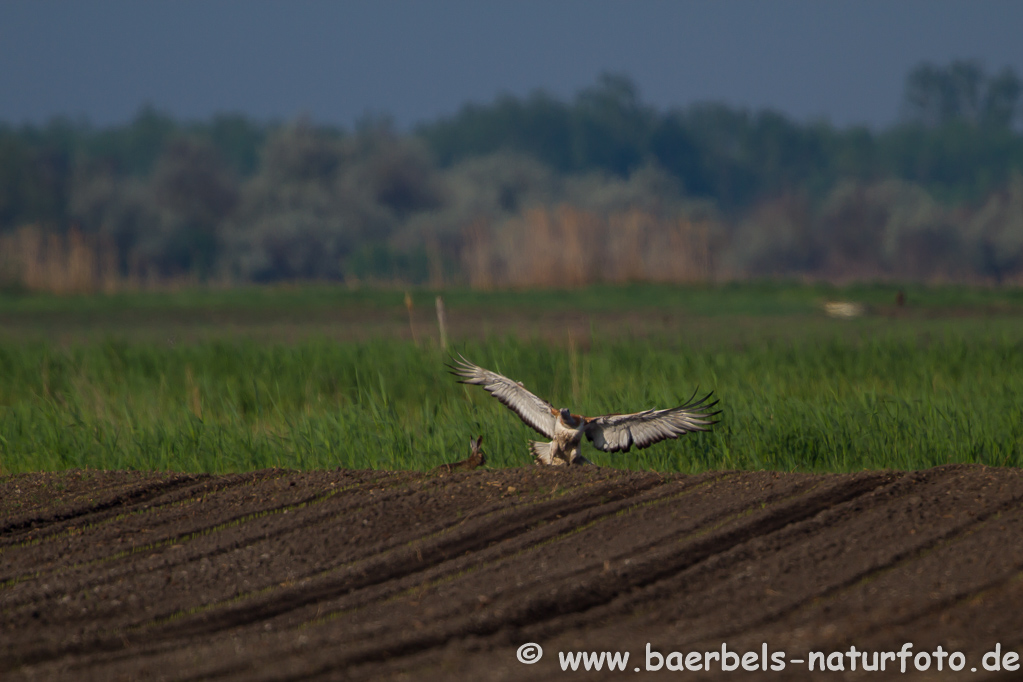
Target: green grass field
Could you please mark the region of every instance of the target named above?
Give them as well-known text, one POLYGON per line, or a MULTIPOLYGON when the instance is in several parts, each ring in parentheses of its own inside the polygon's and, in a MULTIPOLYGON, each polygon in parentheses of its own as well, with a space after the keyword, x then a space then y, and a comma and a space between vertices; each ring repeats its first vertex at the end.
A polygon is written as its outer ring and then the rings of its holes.
MULTIPOLYGON (((719 288, 632 287, 564 293, 445 293, 451 315, 530 315, 531 311, 582 310, 613 317, 616 310, 685 318, 676 328, 639 335, 604 325, 566 343, 504 334, 454 340, 469 359, 521 381, 542 397, 586 415, 676 405, 697 389, 714 390, 724 414, 714 433, 692 435, 626 454, 603 455, 585 445, 584 454, 601 465, 688 472, 725 468, 836 471, 876 468, 918 469, 951 462, 1023 465, 1023 297, 1018 290, 908 289, 909 314, 833 321, 820 314, 819 301, 827 297, 863 301, 879 309, 893 301, 894 287, 824 288, 789 285, 735 285, 719 288)), ((529 465, 526 442, 536 435, 479 387, 461 386, 445 370, 446 355, 429 338, 418 346, 386 334, 374 340, 342 341, 310 331, 289 342, 263 340, 239 331, 176 344, 135 337, 125 321, 145 315, 172 328, 196 310, 248 310, 270 324, 301 326, 301 311, 385 310, 401 324, 401 292, 354 292, 321 288, 72 298, 0 296, 0 466, 4 473, 71 468, 146 469, 224 472, 275 466, 298 468, 354 467, 427 469, 466 456, 469 437, 482 434, 490 467, 529 465)))
MULTIPOLYGON (((492 307, 507 308, 595 310, 633 308, 682 309, 699 315, 771 315, 814 312, 822 299, 839 298, 874 305, 891 305, 896 291, 903 291, 911 305, 927 309, 944 309, 971 306, 1023 310, 1023 289, 946 286, 859 284, 841 287, 821 283, 801 285, 790 281, 681 286, 660 285, 596 286, 570 291, 512 291, 482 292, 466 290, 441 291, 451 307, 492 307)), ((0 294, 0 314, 61 314, 71 318, 131 311, 168 313, 176 311, 214 310, 309 311, 340 306, 346 308, 374 308, 401 307, 404 293, 401 289, 352 289, 339 286, 311 285, 306 286, 246 287, 218 290, 187 290, 167 292, 128 292, 110 295, 0 294)), ((436 292, 413 292, 420 301, 431 301, 436 292)))

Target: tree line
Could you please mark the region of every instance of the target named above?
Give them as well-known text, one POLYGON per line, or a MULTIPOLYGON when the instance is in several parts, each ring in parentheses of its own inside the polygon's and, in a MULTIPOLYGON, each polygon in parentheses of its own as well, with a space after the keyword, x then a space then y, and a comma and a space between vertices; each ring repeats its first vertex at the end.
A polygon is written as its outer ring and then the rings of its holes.
MULTIPOLYGON (((183 276, 239 282, 302 279, 423 283, 471 282, 484 270, 491 287, 537 282, 515 245, 520 239, 577 239, 591 274, 582 283, 611 271, 642 279, 643 261, 663 252, 669 242, 690 265, 676 278, 807 274, 822 277, 906 277, 1007 280, 1023 273, 1023 140, 1020 78, 1008 67, 989 74, 978 62, 956 61, 946 65, 920 64, 907 75, 898 123, 881 130, 797 122, 773 110, 754 111, 711 103, 661 111, 644 103, 630 78, 607 73, 568 101, 541 92, 465 106, 455 114, 400 133, 384 119, 366 119, 350 131, 300 120, 271 124, 232 114, 203 122, 182 122, 146 107, 127 125, 103 128, 61 118, 41 126, 0 126, 0 244, 8 254, 0 263, 0 276, 12 279, 28 260, 46 257, 36 234, 83 234, 118 277, 157 280, 183 276), (630 236, 632 265, 606 263, 628 225, 642 225, 630 236), (18 257, 19 244, 37 244, 18 257), (700 257, 686 251, 698 240, 700 257)), ((657 278, 672 280, 671 266, 658 260, 657 278)))

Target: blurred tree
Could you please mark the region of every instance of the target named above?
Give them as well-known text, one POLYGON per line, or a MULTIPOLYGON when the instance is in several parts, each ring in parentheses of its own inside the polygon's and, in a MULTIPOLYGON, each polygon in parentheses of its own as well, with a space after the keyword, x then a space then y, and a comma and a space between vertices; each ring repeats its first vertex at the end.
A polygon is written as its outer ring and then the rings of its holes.
POLYGON ((343 213, 337 205, 337 194, 333 189, 346 155, 341 136, 312 126, 308 120, 300 119, 271 133, 264 149, 260 171, 243 186, 237 211, 228 226, 229 269, 235 277, 258 281, 292 278, 341 278, 340 258, 351 246, 343 213))
POLYGON ((983 123, 989 127, 1011 129, 1019 117, 1019 100, 1023 86, 1019 78, 1011 68, 1005 67, 998 75, 989 81, 983 105, 983 123))
POLYGON ((686 192, 695 196, 711 196, 715 189, 709 181, 708 173, 704 167, 703 152, 692 133, 687 127, 680 113, 672 112, 656 123, 650 133, 649 142, 650 153, 659 165, 674 175, 682 182, 686 192))
POLYGON ((301 118, 270 135, 264 148, 261 172, 271 180, 285 183, 306 182, 323 184, 333 181, 336 172, 343 162, 343 149, 340 135, 326 129, 316 128, 307 118, 301 118))
POLYGON ((79 225, 88 233, 99 235, 109 244, 113 244, 119 275, 142 275, 141 269, 144 265, 136 255, 136 248, 148 232, 151 236, 160 221, 143 179, 117 176, 108 165, 98 162, 80 162, 73 175, 69 204, 69 218, 79 225))
POLYGON ((574 107, 573 147, 576 169, 600 168, 623 177, 641 164, 646 154, 646 143, 655 117, 652 111, 640 104, 637 87, 626 75, 604 73, 599 77, 596 85, 582 91, 578 96, 574 107))
POLYGON ((460 233, 467 224, 480 219, 495 220, 519 213, 529 208, 554 202, 561 192, 560 178, 554 171, 531 156, 518 153, 500 152, 466 160, 443 172, 442 179, 445 199, 436 211, 431 230, 437 233, 460 233))
POLYGON ((805 197, 787 195, 779 198, 761 203, 748 213, 740 223, 733 236, 733 247, 730 254, 733 271, 757 276, 774 275, 787 275, 810 272, 818 266, 821 246, 814 232, 810 206, 805 197))
POLYGON ((993 194, 971 220, 968 230, 974 244, 975 260, 981 273, 1000 284, 1010 275, 1023 273, 1023 174, 1016 171, 1003 191, 993 194))
POLYGON ((230 173, 217 150, 209 143, 189 137, 181 137, 170 142, 158 161, 151 180, 154 199, 158 208, 167 211, 179 219, 190 223, 213 227, 228 216, 234 208, 238 199, 237 179, 230 173))
POLYGON ((348 192, 363 193, 380 205, 392 211, 399 218, 404 218, 415 212, 433 208, 439 205, 441 189, 435 174, 435 168, 424 145, 418 140, 397 135, 388 119, 362 120, 355 136, 347 140, 345 167, 341 170, 340 177, 348 192))
POLYGON ((13 134, 7 133, 0 136, 0 230, 10 229, 29 218, 30 212, 26 195, 29 191, 30 180, 34 165, 31 153, 26 144, 13 134))
POLYGON ((916 276, 963 276, 957 261, 994 280, 1013 277, 1020 267, 1016 244, 1015 196, 1023 168, 1023 134, 1019 133, 1021 81, 1009 67, 991 77, 977 62, 959 61, 942 66, 922 64, 907 75, 902 123, 882 131, 799 122, 773 111, 753 112, 710 102, 659 113, 643 103, 633 80, 608 73, 567 102, 537 91, 525 98, 502 96, 489 105, 471 105, 406 135, 384 118, 366 118, 350 133, 301 119, 286 125, 258 123, 239 115, 223 115, 206 122, 180 122, 146 106, 126 125, 96 129, 83 122, 56 119, 43 126, 0 127, 0 231, 31 223, 59 232, 76 223, 116 247, 122 273, 175 275, 223 270, 245 281, 296 278, 444 281, 464 258, 465 245, 480 235, 511 247, 506 228, 540 215, 646 215, 653 240, 677 219, 731 226, 714 230, 713 243, 730 250, 737 271, 767 274, 791 270, 851 276, 905 271, 916 276))
POLYGON ((268 133, 267 126, 259 125, 240 114, 216 115, 209 125, 197 126, 193 133, 198 137, 207 138, 218 151, 221 157, 235 174, 241 177, 251 176, 258 170, 261 152, 268 133))
POLYGON ((501 96, 490 106, 467 105, 454 117, 419 126, 417 132, 426 142, 440 165, 449 166, 465 158, 488 155, 503 150, 529 154, 561 171, 572 170, 575 163, 572 144, 572 116, 568 106, 538 90, 523 101, 511 96, 501 96))
POLYGON ((828 161, 823 152, 822 130, 811 126, 796 124, 782 114, 771 111, 762 111, 752 118, 746 141, 744 153, 749 165, 757 174, 757 198, 765 196, 776 196, 797 187, 817 174, 825 171, 828 161))
POLYGON ((412 267, 414 262, 391 248, 390 239, 404 221, 441 205, 443 189, 424 147, 416 140, 396 135, 387 120, 362 120, 356 134, 345 136, 312 126, 308 121, 301 120, 270 133, 260 172, 244 185, 238 213, 231 221, 232 270, 241 277, 262 281, 292 278, 334 279, 380 277, 412 267))
POLYGON ((701 166, 703 173, 702 181, 696 183, 691 179, 689 184, 706 187, 708 194, 716 200, 723 209, 732 210, 748 204, 758 192, 756 171, 752 166, 747 144, 752 126, 749 111, 732 109, 724 104, 696 104, 680 115, 680 122, 700 148, 701 166))
POLYGON ((84 147, 84 152, 88 158, 102 161, 110 165, 116 173, 143 176, 149 175, 171 137, 179 132, 179 125, 171 118, 148 105, 141 109, 137 115, 128 125, 101 130, 86 136, 84 147))
POLYGON ((212 273, 217 260, 221 242, 220 227, 237 206, 239 192, 237 181, 211 143, 190 137, 181 137, 170 141, 157 162, 150 181, 152 201, 161 218, 151 258, 165 275, 192 272, 204 278, 212 273))
POLYGON ((60 228, 66 215, 68 187, 70 180, 70 155, 68 150, 44 137, 33 140, 34 144, 25 139, 26 135, 0 129, 0 231, 13 228, 26 223, 38 223, 60 228))
POLYGON ((885 230, 887 222, 887 205, 872 200, 867 187, 855 182, 845 182, 838 185, 830 194, 821 208, 817 232, 822 248, 822 270, 831 277, 875 277, 884 271, 881 256, 885 243, 885 230))
POLYGON ((908 120, 930 127, 939 127, 954 121, 961 121, 974 125, 1005 128, 1011 126, 1015 121, 1021 88, 1020 80, 1010 67, 1005 67, 995 78, 990 78, 982 66, 976 61, 955 60, 945 67, 924 63, 914 68, 906 78, 904 96, 904 112, 908 120))

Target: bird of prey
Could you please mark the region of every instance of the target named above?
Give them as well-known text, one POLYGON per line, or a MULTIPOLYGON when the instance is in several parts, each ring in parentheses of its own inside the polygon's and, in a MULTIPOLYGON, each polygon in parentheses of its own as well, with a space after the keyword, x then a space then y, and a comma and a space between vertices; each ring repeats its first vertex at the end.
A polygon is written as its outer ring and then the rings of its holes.
POLYGON ((719 401, 709 402, 712 393, 696 400, 696 394, 685 403, 677 407, 657 410, 651 409, 631 414, 588 417, 574 414, 567 408, 557 409, 525 388, 523 384, 473 364, 460 354, 449 367, 461 383, 481 386, 519 416, 528 425, 547 438, 550 442, 531 441, 531 451, 537 465, 565 465, 590 463, 580 455, 580 444, 584 434, 598 449, 608 452, 628 451, 634 446, 641 449, 665 439, 674 439, 688 432, 708 431, 715 422, 711 419, 721 411, 710 411, 719 401))

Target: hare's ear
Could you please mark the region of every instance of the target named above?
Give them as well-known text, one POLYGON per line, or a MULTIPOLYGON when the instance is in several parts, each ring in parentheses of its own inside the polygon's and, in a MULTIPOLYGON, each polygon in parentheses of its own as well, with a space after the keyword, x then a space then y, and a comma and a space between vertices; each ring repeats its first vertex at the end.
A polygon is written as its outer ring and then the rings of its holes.
POLYGON ((470 441, 471 446, 474 450, 480 448, 482 441, 482 435, 475 439, 470 441))

